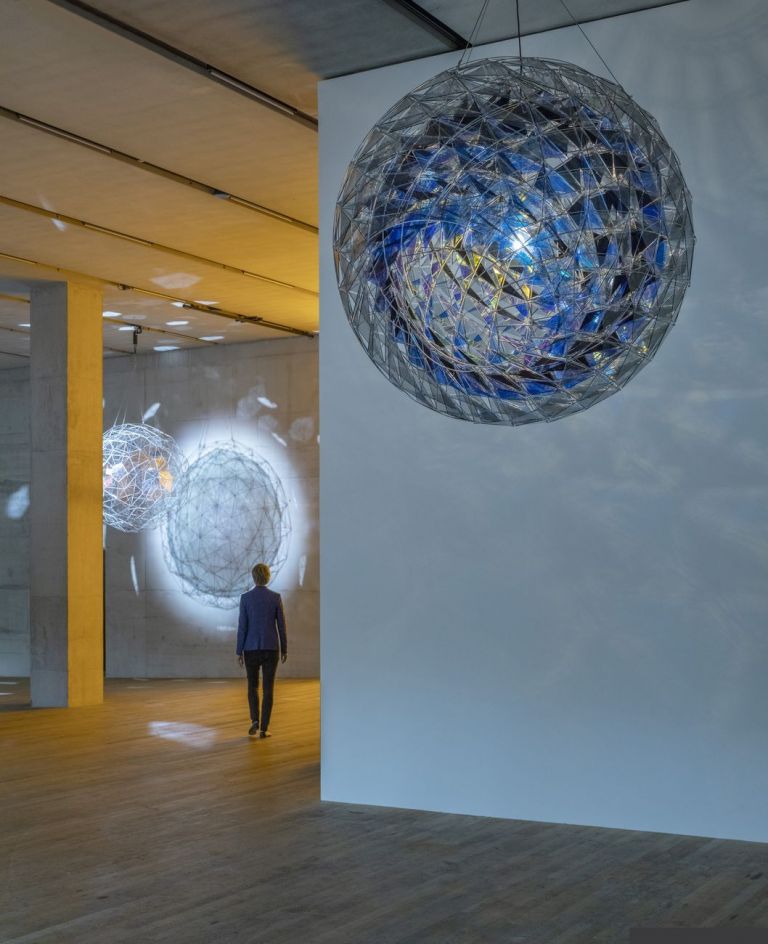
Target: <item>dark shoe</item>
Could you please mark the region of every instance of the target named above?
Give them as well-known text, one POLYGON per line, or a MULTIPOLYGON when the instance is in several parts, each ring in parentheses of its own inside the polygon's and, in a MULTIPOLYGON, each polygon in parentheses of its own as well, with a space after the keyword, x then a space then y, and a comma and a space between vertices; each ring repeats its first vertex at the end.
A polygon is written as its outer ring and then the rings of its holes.
POLYGON ((256 723, 252 724, 248 732, 249 736, 252 736, 257 734, 259 730, 259 725, 257 721, 256 723))
POLYGON ((269 732, 262 730, 260 733, 260 738, 264 738, 271 737, 271 735, 269 732))

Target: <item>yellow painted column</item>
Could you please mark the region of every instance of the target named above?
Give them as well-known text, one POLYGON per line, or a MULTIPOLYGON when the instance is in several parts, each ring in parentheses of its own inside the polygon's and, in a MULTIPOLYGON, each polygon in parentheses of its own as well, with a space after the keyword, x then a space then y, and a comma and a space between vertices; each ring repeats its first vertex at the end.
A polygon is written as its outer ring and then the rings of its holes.
POLYGON ((33 706, 76 706, 100 703, 103 699, 102 386, 102 301, 100 289, 88 283, 57 283, 36 284, 31 292, 31 420, 32 460, 30 522, 31 693, 33 706))

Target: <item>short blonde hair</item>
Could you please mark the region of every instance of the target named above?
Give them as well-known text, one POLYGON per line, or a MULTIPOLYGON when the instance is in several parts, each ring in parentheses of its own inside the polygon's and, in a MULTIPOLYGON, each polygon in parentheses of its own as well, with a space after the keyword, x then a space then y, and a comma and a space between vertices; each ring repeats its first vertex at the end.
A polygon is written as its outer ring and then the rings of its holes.
POLYGON ((271 572, 269 566, 264 563, 257 563, 252 570, 252 574, 254 581, 257 586, 265 586, 268 584, 271 577, 271 572))

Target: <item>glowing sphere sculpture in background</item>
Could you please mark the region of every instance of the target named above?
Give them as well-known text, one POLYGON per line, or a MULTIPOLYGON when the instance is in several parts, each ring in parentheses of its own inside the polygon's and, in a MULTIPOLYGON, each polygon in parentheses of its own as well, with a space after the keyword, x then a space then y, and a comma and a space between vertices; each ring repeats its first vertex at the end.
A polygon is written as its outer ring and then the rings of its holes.
POLYGON ((268 563, 274 576, 285 561, 290 527, 287 503, 281 483, 271 466, 237 442, 214 444, 192 461, 179 484, 177 497, 167 519, 164 544, 166 562, 170 570, 180 578, 187 593, 207 604, 225 608, 236 604, 240 595, 252 586, 251 569, 258 562, 268 563))
POLYGON ((103 511, 105 523, 123 532, 136 532, 157 525, 167 512, 173 499, 176 485, 186 467, 186 460, 172 437, 151 426, 140 424, 119 424, 111 427, 103 434, 103 511))
POLYGON ((649 362, 675 320, 690 278, 693 244, 690 198, 676 157, 653 118, 615 84, 571 64, 528 58, 482 60, 443 72, 398 101, 371 130, 350 164, 337 204, 334 244, 339 289, 349 321, 371 360, 393 384, 433 410, 474 422, 514 425, 553 420, 585 409, 615 392, 649 362))

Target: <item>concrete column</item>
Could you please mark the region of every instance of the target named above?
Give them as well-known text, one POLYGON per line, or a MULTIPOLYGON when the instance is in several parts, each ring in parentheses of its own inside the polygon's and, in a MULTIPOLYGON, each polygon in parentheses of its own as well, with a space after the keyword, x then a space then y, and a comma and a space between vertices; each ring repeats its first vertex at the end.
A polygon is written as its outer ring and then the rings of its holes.
POLYGON ((103 697, 102 416, 102 302, 100 289, 84 283, 46 283, 33 287, 31 295, 31 425, 30 566, 31 691, 33 706, 74 706, 100 703, 103 697))

